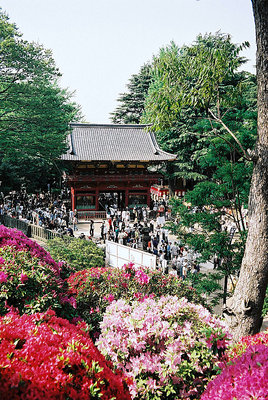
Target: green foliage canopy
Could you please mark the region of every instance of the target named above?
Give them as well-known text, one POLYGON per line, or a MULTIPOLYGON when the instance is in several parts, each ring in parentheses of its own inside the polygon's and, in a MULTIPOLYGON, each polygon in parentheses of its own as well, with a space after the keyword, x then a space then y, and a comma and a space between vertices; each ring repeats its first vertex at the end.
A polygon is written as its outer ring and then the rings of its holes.
POLYGON ((177 218, 176 222, 171 224, 171 228, 182 241, 200 253, 202 261, 210 260, 216 252, 221 261, 221 270, 226 275, 232 275, 239 269, 244 251, 246 229, 242 221, 242 208, 247 204, 252 168, 248 150, 253 148, 256 138, 257 112, 256 79, 254 75, 238 70, 245 61, 240 55, 240 51, 249 44, 236 45, 232 43, 230 35, 218 33, 198 36, 194 44, 180 48, 174 43, 160 50, 160 54, 153 59, 153 81, 149 88, 142 122, 151 124, 163 149, 178 154, 175 163, 164 171, 169 179, 175 181, 174 186, 181 185, 177 178, 185 178, 188 182, 188 192, 186 199, 188 206, 174 199, 172 205, 174 214, 177 218), (231 241, 230 234, 221 228, 225 219, 234 224, 237 233, 234 241, 231 241), (233 210, 230 216, 227 210, 233 210))
POLYGON ((36 171, 52 169, 55 162, 66 149, 66 138, 69 122, 79 117, 79 107, 71 101, 71 94, 68 90, 62 89, 58 86, 59 72, 52 57, 51 51, 44 49, 41 45, 24 40, 15 25, 10 23, 8 17, 0 9, 0 138, 0 154, 1 158, 0 171, 3 179, 9 175, 9 180, 16 176, 20 178, 24 177, 29 182, 33 180, 34 166, 38 167, 36 171))
MULTIPOLYGON (((167 177, 182 178, 193 181, 199 181, 211 176, 216 166, 211 164, 213 152, 215 161, 219 157, 214 143, 230 144, 237 160, 241 152, 238 142, 247 149, 252 147, 256 138, 256 78, 249 73, 236 71, 245 61, 239 54, 240 50, 249 44, 247 43, 240 46, 232 44, 230 36, 218 33, 214 35, 208 34, 203 36, 199 35, 193 45, 180 48, 173 42, 168 46, 161 49, 159 55, 154 58, 153 67, 153 80, 148 91, 142 122, 152 124, 152 128, 156 131, 158 141, 164 150, 177 154, 177 161, 165 171, 167 177), (221 119, 234 133, 233 137, 217 119, 221 119), (211 155, 209 164, 204 161, 209 151, 211 155), (211 112, 215 115, 216 119, 212 117, 211 112), (215 142, 216 137, 222 138, 215 142)), ((230 151, 225 149, 224 155, 228 154, 228 160, 230 151)))
POLYGON ((144 105, 148 90, 150 85, 152 81, 152 72, 150 64, 144 64, 141 68, 138 74, 133 74, 129 80, 129 83, 126 85, 128 90, 126 93, 121 93, 117 101, 119 104, 113 113, 111 113, 111 119, 113 123, 126 124, 139 124, 144 110, 144 105))
POLYGON ((97 267, 102 267, 104 264, 104 255, 103 250, 99 249, 94 242, 76 238, 63 237, 65 238, 56 238, 52 240, 48 241, 47 247, 50 253, 54 260, 58 262, 63 261, 67 263, 71 268, 73 272, 88 268, 97 267))

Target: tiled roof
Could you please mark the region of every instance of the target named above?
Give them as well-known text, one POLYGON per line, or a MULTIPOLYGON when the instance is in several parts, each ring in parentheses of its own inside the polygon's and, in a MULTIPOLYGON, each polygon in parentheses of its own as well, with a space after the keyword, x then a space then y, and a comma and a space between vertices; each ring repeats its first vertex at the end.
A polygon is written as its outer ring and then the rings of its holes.
POLYGON ((69 136, 69 148, 68 153, 62 156, 62 160, 85 161, 140 161, 163 161, 174 160, 176 156, 163 151, 158 146, 154 134, 147 130, 148 125, 99 125, 93 124, 71 123, 72 132, 69 136))

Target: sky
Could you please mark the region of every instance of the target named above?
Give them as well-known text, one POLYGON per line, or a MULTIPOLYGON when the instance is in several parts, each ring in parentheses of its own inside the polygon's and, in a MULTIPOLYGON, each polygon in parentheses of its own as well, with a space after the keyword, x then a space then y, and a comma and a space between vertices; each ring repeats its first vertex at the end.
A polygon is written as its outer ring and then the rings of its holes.
POLYGON ((249 42, 252 46, 241 54, 250 60, 243 68, 255 74, 255 56, 256 52, 254 22, 250 0, 94 0, 1 0, 0 5, 23 34, 24 39, 37 42, 52 50, 57 65, 63 75, 60 81, 60 86, 75 92, 74 100, 81 105, 84 122, 97 123, 110 123, 110 113, 116 109, 118 94, 126 91, 126 85, 132 74, 138 73, 141 66, 152 59, 153 55, 157 55, 160 48, 168 44, 173 40, 179 46, 192 44, 198 34, 221 32, 231 34, 234 43, 249 42))

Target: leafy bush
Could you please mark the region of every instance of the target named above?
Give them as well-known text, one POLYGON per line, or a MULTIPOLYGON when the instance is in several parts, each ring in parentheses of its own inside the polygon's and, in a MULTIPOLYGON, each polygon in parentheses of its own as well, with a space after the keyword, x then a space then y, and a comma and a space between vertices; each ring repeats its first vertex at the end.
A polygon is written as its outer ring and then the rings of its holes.
POLYGON ((65 238, 56 238, 52 240, 48 241, 47 247, 50 252, 51 256, 57 261, 64 261, 72 268, 73 272, 87 268, 98 267, 104 265, 104 254, 103 250, 99 249, 96 244, 91 241, 84 240, 77 238, 63 237, 65 238))
POLYGON ((22 232, 15 229, 6 228, 6 227, 0 224, 0 247, 5 247, 10 246, 18 250, 24 250, 29 251, 31 255, 38 258, 42 262, 49 266, 55 273, 59 275, 61 271, 62 265, 60 262, 59 265, 43 247, 42 247, 32 240, 31 240, 22 232))
POLYGON ((222 400, 237 399, 250 400, 257 399, 261 400, 268 399, 268 330, 258 334, 241 338, 239 343, 229 349, 227 353, 227 360, 221 366, 222 370, 221 374, 217 376, 214 380, 209 383, 205 392, 202 396, 201 400, 222 400))
POLYGON ((63 263, 57 263, 52 259, 51 255, 35 242, 31 240, 21 232, 15 229, 9 229, 0 225, 0 314, 2 315, 7 313, 11 307, 15 307, 21 314, 25 313, 30 314, 36 312, 46 311, 50 307, 56 310, 57 314, 71 319, 78 316, 76 309, 76 302, 74 298, 67 295, 67 285, 61 276, 63 269, 63 263))
POLYGON ((202 299, 191 286, 177 277, 171 275, 167 276, 163 275, 160 271, 152 270, 145 268, 135 268, 131 262, 130 264, 126 264, 121 268, 93 268, 89 270, 80 271, 70 276, 68 280, 69 290, 69 295, 76 297, 78 312, 89 325, 96 335, 99 330, 99 324, 107 307, 113 300, 124 299, 131 301, 137 300, 141 301, 148 297, 159 297, 162 295, 176 295, 180 298, 185 297, 190 301, 197 303, 201 303, 202 299))
POLYGON ((250 400, 257 399, 261 400, 268 399, 268 347, 262 344, 249 346, 244 353, 233 361, 230 365, 226 365, 221 374, 217 376, 214 380, 209 383, 207 389, 201 398, 201 400, 224 400, 237 399, 250 400))
POLYGON ((76 309, 76 299, 67 295, 66 284, 54 271, 51 266, 46 264, 26 250, 18 250, 11 246, 0 248, 0 314, 2 315, 7 313, 11 307, 16 308, 20 314, 26 313, 29 314, 45 311, 50 307, 56 311, 58 315, 71 319, 78 316, 76 309))
POLYGON ((93 344, 87 333, 83 331, 84 325, 74 326, 64 319, 56 318, 54 313, 50 311, 44 314, 25 315, 21 316, 12 313, 0 318, 0 372, 1 376, 0 395, 1 400, 20 399, 30 400, 35 399, 68 399, 72 400, 94 399, 109 400, 113 399, 124 400, 129 400, 130 396, 126 386, 124 378, 121 374, 112 372, 110 363, 108 363, 93 344))
POLYGON ((222 290, 222 286, 219 282, 223 279, 223 275, 221 273, 217 273, 216 274, 214 270, 213 273, 206 274, 198 272, 198 274, 192 273, 188 273, 186 280, 193 287, 194 287, 199 294, 206 297, 209 305, 214 306, 219 303, 223 296, 222 290))
POLYGON ((99 349, 105 357, 113 362, 115 366, 123 371, 133 382, 130 386, 130 391, 133 399, 173 400, 180 398, 195 399, 199 398, 209 380, 216 372, 216 367, 226 348, 226 341, 229 337, 226 327, 220 320, 213 317, 204 307, 190 303, 185 299, 180 299, 176 296, 168 296, 157 299, 148 298, 141 302, 133 302, 131 306, 124 299, 113 302, 107 309, 101 324, 101 335, 97 343, 99 349))
POLYGON ((239 342, 229 349, 228 350, 227 354, 228 360, 231 360, 243 354, 249 346, 261 344, 268 346, 268 330, 265 331, 251 336, 242 337, 239 342))

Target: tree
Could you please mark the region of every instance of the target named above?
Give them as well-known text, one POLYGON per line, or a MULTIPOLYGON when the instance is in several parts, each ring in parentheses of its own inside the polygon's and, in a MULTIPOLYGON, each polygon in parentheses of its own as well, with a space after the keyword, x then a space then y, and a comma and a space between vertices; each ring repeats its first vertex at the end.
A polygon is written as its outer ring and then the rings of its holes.
POLYGON ((249 225, 247 241, 239 278, 232 300, 232 304, 226 311, 226 315, 229 320, 229 324, 233 328, 236 339, 243 335, 256 333, 260 329, 262 309, 268 282, 268 172, 268 97, 267 93, 268 83, 268 0, 252 0, 253 11, 255 23, 257 50, 257 64, 258 100, 258 137, 255 149, 253 153, 254 165, 249 198, 249 225))
POLYGON ((253 0, 252 2, 256 26, 257 48, 258 111, 258 140, 254 151, 248 152, 241 142, 236 134, 224 121, 223 105, 228 107, 229 100, 235 100, 236 94, 228 90, 222 99, 222 86, 223 82, 232 78, 233 72, 239 64, 239 59, 235 59, 239 49, 235 46, 225 46, 218 49, 212 45, 206 49, 201 46, 201 51, 197 52, 197 47, 183 53, 186 63, 182 62, 179 66, 176 80, 172 79, 172 75, 168 73, 163 84, 164 96, 168 93, 169 81, 176 82, 169 90, 175 100, 173 105, 164 101, 160 110, 163 114, 167 106, 171 111, 168 116, 167 123, 172 123, 174 116, 178 115, 182 104, 196 106, 207 111, 207 117, 211 120, 212 132, 222 128, 234 142, 236 149, 247 160, 252 160, 254 164, 249 201, 249 230, 240 274, 231 305, 225 312, 236 338, 242 335, 253 334, 259 330, 261 323, 261 314, 268 278, 268 238, 267 231, 268 227, 267 214, 268 205, 267 170, 268 158, 267 143, 268 139, 267 102, 268 68, 267 64, 268 22, 268 0, 253 0), (187 62, 187 53, 190 57, 190 62, 187 62), (228 50, 231 57, 226 57, 228 50))
MULTIPOLYGON (((56 67, 50 51, 46 50, 40 45, 23 40, 15 25, 10 23, 8 17, 0 11, 0 134, 0 153, 1 157, 0 170, 1 176, 4 181, 9 177, 10 185, 19 184, 24 180, 33 183, 35 175, 34 170, 39 174, 42 170, 44 176, 54 169, 55 162, 66 149, 66 136, 70 121, 77 118, 79 114, 79 107, 71 102, 71 93, 58 87, 58 80, 60 73, 56 67), (10 181, 14 173, 19 179, 10 181)), ((40 183, 40 174, 36 181, 40 183)))
MULTIPOLYGON (((191 204, 190 208, 186 206, 178 199, 172 199, 172 209, 174 214, 179 216, 179 223, 170 223, 170 228, 182 241, 202 255, 200 261, 209 261, 216 253, 221 262, 217 270, 225 277, 224 304, 226 300, 227 278, 237 274, 241 265, 246 237, 246 227, 243 221, 244 212, 243 207, 247 204, 252 168, 252 163, 243 159, 235 147, 236 142, 229 134, 224 132, 224 127, 217 127, 217 135, 214 134, 215 130, 211 131, 210 123, 207 118, 196 119, 195 126, 196 133, 209 135, 210 142, 196 150, 193 154, 205 176, 201 182, 197 182, 192 190, 187 193, 185 198, 186 202, 191 204), (236 229, 235 240, 232 240, 232 235, 229 231, 230 226, 236 229)), ((225 123, 235 131, 244 148, 252 148, 255 142, 256 126, 256 85, 254 76, 246 74, 247 80, 242 80, 244 89, 240 91, 241 97, 237 97, 235 107, 225 113, 225 123)), ((181 153, 185 154, 184 148, 181 153)))
POLYGON ((159 143, 163 145, 164 150, 179 154, 173 166, 172 176, 189 180, 196 181, 204 179, 207 174, 200 166, 198 160, 210 145, 211 138, 224 133, 220 132, 221 128, 216 116, 220 117, 222 112, 224 121, 231 121, 235 129, 241 131, 245 122, 248 118, 248 112, 245 106, 247 93, 250 88, 255 86, 254 77, 246 73, 239 73, 235 70, 245 61, 239 55, 240 46, 232 45, 229 35, 218 34, 212 35, 198 36, 195 44, 191 46, 185 46, 180 50, 174 43, 160 50, 159 56, 155 57, 153 65, 153 82, 149 89, 145 105, 145 110, 142 121, 151 124, 156 132, 159 143), (206 74, 207 85, 204 85, 200 78, 200 73, 203 78, 206 74), (222 62, 218 62, 218 54, 221 55, 222 62), (213 111, 214 118, 209 113, 213 111))
POLYGON ((152 80, 151 66, 147 63, 142 66, 138 74, 132 75, 127 86, 128 92, 120 94, 117 100, 119 104, 116 109, 111 115, 111 119, 113 123, 126 124, 139 124, 144 108, 144 104, 148 89, 152 80))
POLYGON ((187 179, 188 183, 204 180, 209 173, 208 169, 201 168, 199 160, 210 146, 211 138, 218 134, 222 134, 220 125, 216 118, 220 118, 222 112, 224 122, 231 120, 236 130, 242 131, 244 121, 240 119, 249 119, 246 115, 245 101, 246 91, 254 84, 254 77, 246 73, 237 73, 237 69, 245 60, 239 56, 239 51, 243 47, 232 44, 230 36, 218 33, 214 35, 198 36, 194 45, 184 47, 179 49, 173 41, 170 45, 161 49, 159 55, 154 58, 153 69, 153 81, 149 89, 145 104, 145 109, 142 122, 151 123, 153 128, 156 132, 157 138, 164 150, 177 154, 177 160, 165 171, 170 181, 182 178, 187 179), (206 84, 200 79, 200 75, 206 79, 206 84))

